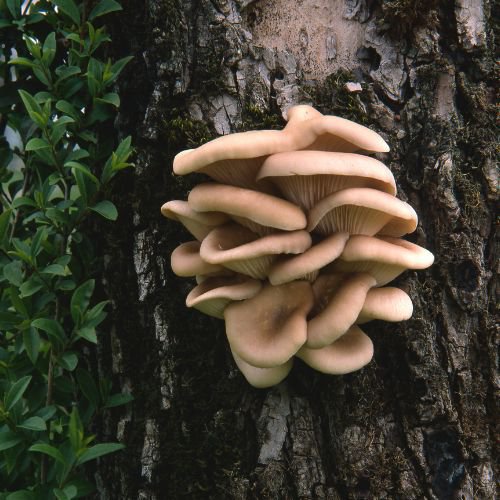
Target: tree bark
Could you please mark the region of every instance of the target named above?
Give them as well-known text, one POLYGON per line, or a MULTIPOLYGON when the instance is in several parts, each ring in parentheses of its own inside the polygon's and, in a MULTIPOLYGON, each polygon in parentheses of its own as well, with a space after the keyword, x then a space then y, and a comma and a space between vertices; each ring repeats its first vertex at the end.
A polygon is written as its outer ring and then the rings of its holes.
POLYGON ((124 11, 113 29, 116 55, 136 55, 121 82, 122 110, 116 126, 122 135, 133 133, 136 150, 136 171, 124 175, 114 197, 120 211, 119 223, 104 239, 105 285, 113 304, 111 333, 100 342, 99 367, 136 398, 128 407, 110 410, 103 420, 102 435, 126 443, 126 451, 103 460, 97 474, 101 498, 120 499, 234 498, 239 499, 453 499, 494 499, 495 493, 494 465, 495 363, 494 201, 496 196, 493 26, 497 12, 487 0, 303 0, 295 2, 263 0, 123 0, 124 11), (160 216, 160 205, 171 199, 184 199, 197 178, 175 178, 172 173, 172 158, 180 150, 197 146, 223 133, 280 126, 289 105, 309 102, 325 114, 334 114, 363 123, 382 134, 392 151, 378 157, 391 168, 397 180, 399 197, 414 206, 421 222, 410 239, 434 252, 437 262, 427 271, 406 272, 396 283, 409 293, 414 303, 413 319, 397 324, 371 322, 365 329, 375 343, 375 360, 360 372, 338 377, 321 375, 298 361, 288 379, 269 391, 252 389, 238 372, 229 354, 223 323, 186 308, 183 302, 191 285, 170 272, 169 255, 176 245, 191 238, 182 228, 160 216), (362 82, 362 92, 349 92, 346 82, 362 82))

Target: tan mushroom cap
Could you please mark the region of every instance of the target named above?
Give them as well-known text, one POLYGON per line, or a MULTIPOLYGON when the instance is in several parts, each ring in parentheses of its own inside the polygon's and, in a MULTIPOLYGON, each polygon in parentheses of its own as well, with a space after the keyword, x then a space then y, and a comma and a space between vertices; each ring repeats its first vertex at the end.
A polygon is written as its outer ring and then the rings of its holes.
POLYGON ((246 362, 235 353, 231 351, 234 360, 237 366, 245 378, 253 387, 260 388, 267 388, 276 385, 286 378, 293 366, 293 359, 288 360, 286 363, 275 367, 267 368, 261 368, 255 367, 246 362))
POLYGON ((202 241, 209 232, 215 227, 225 223, 230 219, 226 214, 211 212, 199 213, 192 209, 186 201, 178 200, 172 200, 161 206, 161 213, 166 217, 181 222, 186 228, 197 240, 202 241))
POLYGON ((193 209, 199 212, 213 211, 225 213, 242 225, 259 234, 268 234, 276 229, 289 231, 303 229, 307 224, 306 216, 299 207, 283 199, 267 194, 235 186, 213 183, 205 183, 196 186, 189 194, 188 203, 193 209))
POLYGON ((213 264, 219 264, 240 273, 263 280, 267 275, 270 267, 280 254, 294 254, 301 253, 311 246, 311 238, 308 232, 303 230, 277 233, 266 236, 260 237, 251 231, 237 224, 231 223, 215 229, 203 240, 200 249, 200 254, 203 260, 213 264))
POLYGON ((313 296, 311 285, 304 281, 297 281, 283 285, 277 286, 265 285, 257 295, 242 302, 236 302, 228 305, 224 312, 226 324, 226 333, 230 344, 231 350, 246 362, 255 367, 266 368, 276 367, 287 362, 307 340, 307 322, 306 317, 313 304, 313 296))
POLYGON ((328 267, 333 271, 342 272, 369 272, 377 281, 377 286, 381 286, 391 281, 407 269, 424 269, 432 265, 434 258, 433 254, 424 248, 405 240, 388 237, 374 237, 358 235, 351 237, 347 243, 341 256, 328 267))
POLYGON ((222 266, 210 264, 203 260, 199 254, 199 251, 201 243, 198 241, 190 241, 180 245, 171 253, 171 267, 173 271, 177 276, 188 277, 192 277, 198 275, 208 275, 224 271, 222 266))
POLYGON ((338 117, 330 116, 318 116, 318 112, 311 107, 310 114, 317 117, 304 119, 307 114, 303 104, 295 114, 292 107, 287 114, 292 118, 282 131, 273 130, 251 131, 222 136, 203 145, 196 149, 181 152, 174 159, 173 169, 176 174, 183 175, 197 171, 205 173, 219 182, 250 188, 256 188, 255 177, 266 156, 281 152, 305 149, 350 152, 361 150, 369 152, 381 152, 388 151, 389 147, 379 135, 366 127, 338 117))
POLYGON ((337 231, 346 232, 352 235, 363 235, 372 236, 391 223, 391 236, 400 236, 415 231, 417 224, 417 215, 412 207, 408 204, 387 193, 369 188, 349 188, 335 193, 325 198, 318 203, 309 211, 307 231, 317 231, 321 234, 330 234, 337 231))
POLYGON ((342 252, 349 237, 349 233, 335 233, 335 234, 317 243, 297 256, 282 258, 272 265, 268 277, 271 284, 277 285, 299 279, 305 279, 311 281, 315 280, 320 269, 327 265, 337 258, 342 252))
POLYGON ((233 301, 241 301, 255 296, 260 290, 262 286, 262 282, 240 275, 228 277, 213 277, 205 279, 192 290, 188 295, 186 299, 186 303, 187 307, 193 307, 206 314, 220 319, 224 318, 224 310, 229 303, 233 301))
POLYGON ((413 305, 411 299, 403 290, 393 287, 373 288, 367 294, 366 299, 360 314, 355 323, 360 324, 376 319, 392 322, 397 322, 407 320, 412 316, 413 310, 413 305))
POLYGON ((258 173, 257 180, 266 179, 276 185, 284 197, 307 211, 322 199, 340 190, 355 187, 371 188, 385 192, 394 196, 396 192, 396 184, 392 173, 384 164, 377 160, 368 156, 356 154, 319 151, 296 151, 275 154, 266 159, 258 173))
POLYGON ((323 116, 323 114, 314 108, 310 105, 304 104, 300 104, 291 107, 287 110, 287 114, 286 119, 288 123, 295 123, 299 121, 303 121, 323 116))
MULTIPOLYGON (((326 307, 318 314, 313 318, 308 321, 308 336, 306 346, 309 348, 316 349, 324 347, 330 344, 346 333, 355 322, 359 315, 363 307, 368 292, 376 283, 375 279, 370 275, 366 273, 361 273, 346 277, 336 288, 334 293, 329 298, 326 307)), ((318 292, 317 286, 314 291, 316 296, 318 292)))
POLYGON ((299 350, 296 356, 313 368, 325 374, 346 374, 358 370, 370 362, 373 356, 373 344, 369 337, 357 326, 353 325, 345 334, 333 343, 320 349, 312 349, 304 347, 299 350))

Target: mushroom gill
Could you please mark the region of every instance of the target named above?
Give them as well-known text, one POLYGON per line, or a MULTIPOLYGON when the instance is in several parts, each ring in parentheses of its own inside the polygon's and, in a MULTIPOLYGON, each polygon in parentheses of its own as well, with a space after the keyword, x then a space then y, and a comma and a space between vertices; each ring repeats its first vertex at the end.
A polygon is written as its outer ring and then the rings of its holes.
POLYGON ((391 172, 383 163, 366 155, 317 151, 297 151, 274 154, 268 157, 264 162, 257 176, 257 180, 266 180, 277 186, 284 198, 291 201, 305 210, 309 210, 321 200, 338 191, 354 187, 370 188, 382 191, 394 196, 396 195, 396 186, 394 178, 391 172))
POLYGON ((200 248, 200 254, 203 260, 212 264, 218 264, 235 271, 259 279, 264 279, 268 274, 270 267, 280 254, 299 254, 311 246, 311 238, 308 232, 303 230, 275 233, 261 237, 244 227, 234 223, 230 223, 213 230, 203 241, 200 248))

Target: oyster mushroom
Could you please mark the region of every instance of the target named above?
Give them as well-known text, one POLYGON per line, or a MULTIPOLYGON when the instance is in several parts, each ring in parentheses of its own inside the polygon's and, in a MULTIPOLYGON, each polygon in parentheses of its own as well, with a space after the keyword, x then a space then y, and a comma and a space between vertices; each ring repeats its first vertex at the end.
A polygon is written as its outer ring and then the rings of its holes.
POLYGON ((308 232, 303 230, 275 233, 266 236, 260 237, 246 228, 234 223, 230 223, 213 230, 203 241, 200 248, 200 254, 203 260, 212 264, 218 264, 235 271, 259 279, 264 279, 267 275, 270 267, 280 254, 299 254, 311 246, 311 238, 308 232))
POLYGON ((232 219, 260 235, 268 234, 277 230, 284 230, 288 231, 304 229, 307 224, 306 216, 299 207, 290 202, 271 195, 235 186, 213 183, 205 183, 196 186, 189 194, 188 202, 191 207, 198 212, 205 212, 209 211, 222 212, 229 215, 232 219))
POLYGON ((335 234, 318 242, 302 253, 298 255, 290 257, 283 257, 275 263, 270 268, 268 277, 271 284, 276 285, 299 279, 305 279, 309 281, 315 281, 320 269, 335 260, 342 252, 349 237, 349 233, 335 233, 335 234))
POLYGON ((183 224, 186 228, 198 241, 202 241, 205 237, 213 228, 225 223, 229 220, 228 216, 224 214, 212 212, 199 213, 192 209, 186 201, 178 200, 172 200, 161 206, 161 214, 170 219, 178 221, 183 224))
POLYGON ((332 288, 328 276, 319 278, 313 286, 314 296, 325 295, 326 305, 321 311, 308 321, 308 327, 306 347, 316 349, 324 347, 330 344, 346 333, 355 322, 362 310, 368 292, 376 283, 375 279, 367 273, 361 273, 344 277, 343 281, 337 282, 337 277, 334 277, 335 282, 332 288))
POLYGON ((432 265, 434 258, 433 254, 424 248, 405 240, 389 237, 374 237, 359 235, 350 237, 340 257, 328 266, 329 270, 340 272, 367 272, 375 278, 379 287, 391 281, 407 269, 424 269, 432 265))
POLYGON ((350 152, 356 151, 379 152, 389 151, 389 147, 379 135, 368 128, 345 119, 333 116, 318 116, 318 112, 311 108, 310 114, 316 116, 309 119, 304 119, 307 114, 305 105, 298 110, 290 109, 288 113, 289 121, 283 130, 250 131, 222 136, 203 145, 196 149, 181 152, 174 159, 174 172, 179 175, 185 175, 194 172, 201 172, 220 182, 247 188, 258 189, 255 177, 265 158, 269 155, 281 152, 305 149, 350 152))
POLYGON ((295 151, 275 154, 266 159, 258 173, 257 180, 266 180, 277 186, 283 196, 305 210, 309 210, 321 200, 338 191, 354 187, 370 188, 382 191, 394 196, 396 192, 396 184, 392 173, 384 164, 377 160, 368 156, 355 154, 319 151, 295 151))
POLYGON ((346 333, 337 340, 328 346, 318 349, 311 349, 303 346, 295 355, 313 368, 325 374, 346 374, 360 369, 371 361, 373 354, 373 344, 371 340, 357 325, 353 325, 346 333))
POLYGON ((208 315, 222 319, 224 316, 224 310, 229 303, 235 301, 240 301, 254 297, 260 290, 262 286, 262 282, 240 275, 225 277, 210 277, 205 279, 194 288, 188 295, 186 299, 186 303, 187 307, 193 307, 208 315))
POLYGON ((324 235, 339 231, 348 233, 352 235, 363 235, 372 236, 383 229, 390 232, 392 236, 400 236, 415 231, 417 224, 417 215, 410 205, 387 193, 369 188, 349 188, 330 195, 320 201, 309 211, 307 231, 315 231, 324 235))
POLYGON ((225 271, 222 266, 210 264, 202 259, 199 253, 200 245, 201 245, 199 241, 190 241, 180 245, 171 253, 171 268, 176 276, 191 277, 198 275, 208 275, 225 271))
POLYGON ((253 366, 261 368, 269 368, 283 365, 292 357, 307 340, 307 316, 313 304, 313 296, 311 285, 304 281, 297 281, 283 285, 277 286, 265 285, 257 295, 250 299, 240 302, 229 304, 224 311, 227 337, 232 351, 243 360, 253 366))
POLYGON ((279 384, 289 373, 293 365, 293 359, 289 360, 284 364, 269 368, 261 368, 255 367, 246 362, 235 353, 231 351, 234 360, 238 368, 249 383, 256 388, 266 388, 279 384))
POLYGON ((412 316, 413 310, 413 305, 411 299, 403 290, 393 287, 385 287, 381 288, 376 288, 369 290, 363 307, 356 321, 358 325, 376 319, 392 322, 397 322, 407 320, 412 316))

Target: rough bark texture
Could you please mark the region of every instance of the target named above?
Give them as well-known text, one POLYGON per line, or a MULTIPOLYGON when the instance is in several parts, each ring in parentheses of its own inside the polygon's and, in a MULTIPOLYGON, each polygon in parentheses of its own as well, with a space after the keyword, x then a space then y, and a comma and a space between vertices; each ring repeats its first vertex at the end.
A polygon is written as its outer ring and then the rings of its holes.
POLYGON ((236 0, 123 0, 124 10, 113 35, 118 55, 131 52, 136 56, 121 84, 123 108, 117 126, 122 134, 133 133, 137 151, 136 172, 123 177, 115 197, 120 209, 120 222, 105 235, 105 284, 114 304, 112 335, 100 341, 100 370, 113 373, 118 383, 132 392, 136 400, 125 409, 117 408, 105 417, 102 434, 126 442, 127 450, 102 462, 98 475, 102 498, 121 499, 231 498, 240 499, 380 499, 494 499, 495 369, 494 211, 497 180, 495 172, 493 6, 486 0, 303 0, 295 2, 236 0), (190 237, 175 224, 161 217, 159 207, 168 199, 183 199, 195 179, 175 178, 170 168, 174 153, 228 132, 282 126, 282 113, 291 104, 308 102, 327 113, 354 119, 381 133, 391 146, 391 153, 379 156, 397 176, 399 196, 414 205, 421 220, 412 240, 436 253, 436 264, 426 272, 406 272, 397 283, 411 295, 416 309, 412 319, 400 324, 371 323, 366 330, 375 342, 375 360, 362 371, 343 377, 322 376, 298 362, 286 381, 272 390, 252 390, 238 372, 227 350, 223 324, 184 307, 189 284, 171 274, 168 257, 173 248, 190 237), (363 82, 361 93, 348 92, 345 82, 363 82))

